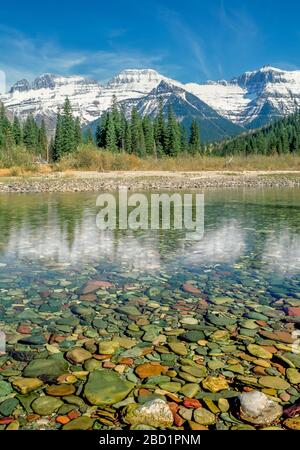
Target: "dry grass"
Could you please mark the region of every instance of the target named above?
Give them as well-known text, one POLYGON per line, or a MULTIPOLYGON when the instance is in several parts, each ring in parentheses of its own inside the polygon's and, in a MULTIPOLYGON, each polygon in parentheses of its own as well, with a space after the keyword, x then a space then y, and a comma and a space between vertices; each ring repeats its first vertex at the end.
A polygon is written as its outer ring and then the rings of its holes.
POLYGON ((101 171, 129 170, 146 171, 215 171, 219 170, 230 171, 257 170, 271 171, 274 170, 300 170, 300 155, 288 155, 282 156, 276 155, 268 156, 258 155, 226 157, 208 156, 196 155, 198 156, 182 155, 176 158, 166 157, 158 159, 148 157, 141 159, 134 155, 129 155, 125 153, 114 153, 104 150, 95 149, 95 147, 86 145, 81 147, 76 153, 66 156, 55 166, 55 170, 64 171, 71 169, 101 171))
POLYGON ((36 156, 29 153, 24 148, 20 147, 13 149, 9 152, 0 151, 0 177, 15 176, 26 176, 34 173, 43 174, 47 174, 51 172, 70 172, 76 170, 96 171, 100 172, 109 171, 180 171, 184 172, 195 171, 224 171, 228 172, 241 171, 276 171, 285 170, 295 171, 300 170, 300 155, 288 155, 282 156, 276 155, 268 156, 258 155, 226 157, 208 156, 199 155, 195 156, 184 154, 176 158, 166 157, 158 159, 151 157, 142 158, 124 153, 115 153, 105 150, 100 150, 92 145, 82 145, 75 153, 67 155, 58 163, 50 165, 36 163, 36 156))

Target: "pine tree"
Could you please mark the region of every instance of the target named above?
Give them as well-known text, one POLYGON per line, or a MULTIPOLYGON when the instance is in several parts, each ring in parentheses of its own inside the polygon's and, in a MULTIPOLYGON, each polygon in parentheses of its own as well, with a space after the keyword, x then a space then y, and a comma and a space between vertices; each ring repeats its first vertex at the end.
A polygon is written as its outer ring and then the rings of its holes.
POLYGON ((61 156, 68 153, 72 152, 76 149, 75 134, 75 124, 74 119, 72 113, 72 109, 70 101, 67 96, 64 104, 61 116, 61 147, 59 152, 61 156))
POLYGON ((115 152, 117 149, 117 139, 115 126, 113 116, 114 115, 110 112, 109 112, 106 126, 105 147, 109 150, 115 152))
POLYGON ((139 116, 135 107, 133 107, 131 113, 131 143, 132 153, 136 154, 137 156, 140 152, 140 120, 139 116))
POLYGON ((145 142, 145 146, 146 154, 151 155, 155 154, 154 153, 154 141, 155 143, 154 136, 154 132, 153 123, 150 117, 146 115, 143 119, 143 127, 145 142))
POLYGON ((37 152, 38 150, 38 129, 33 117, 32 114, 29 114, 25 122, 23 132, 23 141, 27 149, 37 152))
POLYGON ((54 141, 52 149, 52 160, 54 161, 58 161, 62 155, 61 151, 62 145, 62 119, 60 109, 58 109, 57 117, 56 122, 56 128, 54 141))
POLYGON ((199 127, 196 121, 194 120, 193 119, 190 129, 190 136, 189 140, 190 152, 194 155, 200 152, 200 134, 199 127))
POLYGON ((128 122, 126 122, 125 133, 125 151, 130 154, 131 152, 132 154, 132 146, 131 129, 131 124, 128 122))
POLYGON ((74 136, 75 148, 79 148, 78 147, 82 142, 82 137, 81 126, 80 119, 78 116, 75 120, 74 129, 74 136))
POLYGON ((101 117, 98 122, 96 132, 96 143, 99 148, 105 148, 106 146, 106 136, 108 121, 109 113, 107 112, 105 112, 101 117))
POLYGON ((168 107, 168 114, 166 130, 166 142, 165 147, 166 153, 170 155, 171 156, 176 156, 180 153, 181 147, 181 141, 180 130, 177 122, 174 116, 172 105, 170 104, 168 107))
POLYGON ((159 104, 159 108, 158 113, 155 119, 154 126, 155 139, 157 147, 157 150, 158 154, 163 154, 165 151, 165 147, 166 141, 165 137, 166 137, 165 123, 163 109, 163 103, 162 99, 160 99, 159 104))
POLYGON ((20 145, 22 142, 22 129, 18 118, 15 114, 13 122, 13 133, 14 141, 16 145, 20 145))
POLYGON ((40 127, 38 131, 38 151, 41 155, 42 157, 48 161, 48 143, 46 129, 45 122, 43 118, 40 127))

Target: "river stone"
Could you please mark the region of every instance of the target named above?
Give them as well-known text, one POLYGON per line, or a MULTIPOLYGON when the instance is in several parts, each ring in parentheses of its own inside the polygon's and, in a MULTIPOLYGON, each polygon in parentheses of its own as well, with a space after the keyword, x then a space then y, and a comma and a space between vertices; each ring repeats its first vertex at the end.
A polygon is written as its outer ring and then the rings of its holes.
POLYGON ((260 346, 255 344, 249 344, 247 347, 247 349, 250 354, 259 358, 266 359, 271 359, 272 357, 272 353, 271 353, 260 346))
POLYGON ((159 399, 155 399, 147 402, 142 405, 133 404, 126 407, 126 412, 124 417, 124 421, 129 424, 133 426, 141 425, 145 425, 150 426, 156 428, 167 428, 173 426, 173 415, 171 410, 167 403, 163 400, 159 399))
POLYGON ((182 324, 193 325, 194 325, 198 324, 198 320, 194 318, 190 317, 185 317, 180 320, 180 321, 182 324))
POLYGON ((12 414, 14 410, 17 406, 19 402, 17 398, 8 398, 8 399, 1 403, 0 406, 0 414, 4 416, 8 416, 12 414))
POLYGON ((46 339, 41 335, 31 335, 33 336, 29 336, 21 338, 18 342, 22 344, 29 345, 42 345, 46 344, 46 339))
POLYGON ((20 393, 25 395, 36 389, 40 388, 43 384, 43 383, 40 379, 36 378, 28 378, 16 377, 12 382, 14 388, 20 393))
POLYGON ((60 359, 54 359, 36 359, 30 362, 23 372, 23 375, 26 377, 32 378, 44 376, 58 377, 60 375, 66 372, 68 368, 68 364, 67 361, 60 359))
POLYGON ((84 369, 90 372, 91 372, 98 369, 102 367, 102 362, 94 358, 93 358, 86 360, 84 364, 84 369))
POLYGON ((5 381, 0 380, 0 397, 4 397, 6 396, 12 392, 12 389, 11 384, 5 381))
POLYGON ((212 312, 210 310, 207 314, 208 321, 218 326, 223 326, 232 325, 236 323, 237 319, 238 318, 233 315, 228 313, 212 312))
POLYGON ((141 315, 141 313, 137 307, 133 305, 124 305, 122 306, 117 308, 117 311, 121 313, 126 315, 133 316, 141 315))
POLYGON ((182 339, 189 342, 196 342, 205 338, 203 331, 199 331, 194 330, 190 331, 189 331, 180 335, 180 339, 182 339))
POLYGON ((288 428, 294 430, 300 430, 300 416, 297 417, 289 418, 284 421, 284 425, 288 428))
POLYGON ((135 371, 141 380, 142 379, 148 378, 154 376, 159 376, 164 371, 164 367, 158 363, 144 363, 136 367, 135 371))
POLYGON ((84 389, 84 397, 88 400, 90 404, 99 406, 104 405, 110 405, 122 401, 130 392, 133 388, 134 384, 130 382, 122 380, 118 374, 114 372, 107 370, 96 370, 89 375, 88 381, 84 389))
POLYGON ((63 404, 63 401, 54 397, 46 396, 41 396, 34 400, 31 406, 34 412, 40 415, 49 415, 53 413, 59 409, 63 404))
POLYGON ((203 388, 211 392, 216 393, 222 390, 225 390, 229 388, 228 382, 224 378, 220 377, 216 377, 210 376, 208 377, 202 381, 202 384, 203 388))
POLYGON ((65 430, 88 430, 92 428, 95 421, 95 419, 93 419, 87 416, 81 416, 71 421, 64 425, 62 429, 65 430))
POLYGON ((196 396, 200 389, 199 385, 195 383, 187 383, 180 389, 180 393, 181 393, 186 397, 190 398, 194 398, 196 396))
POLYGON ((188 373, 193 376, 198 378, 202 378, 206 376, 207 375, 207 371, 205 367, 203 366, 193 367, 195 366, 182 366, 181 369, 184 372, 188 373))
POLYGON ((109 355, 113 354, 120 346, 118 342, 114 341, 102 341, 100 342, 99 343, 99 352, 100 354, 109 355))
POLYGON ((174 393, 178 392, 181 388, 181 383, 177 382, 167 382, 163 383, 160 383, 159 386, 161 389, 169 392, 174 393))
POLYGON ((293 368, 288 368, 286 371, 286 373, 287 377, 290 382, 290 383, 295 384, 300 384, 300 373, 297 369, 293 368))
POLYGON ((263 376, 259 378, 259 381, 260 385, 261 385, 268 388, 273 388, 277 390, 285 390, 289 388, 290 388, 290 384, 285 380, 279 377, 275 376, 263 376))
POLYGON ((264 393, 257 391, 251 391, 243 393, 239 396, 240 404, 240 415, 241 419, 245 421, 253 424, 262 426, 269 425, 278 419, 283 413, 283 409, 281 405, 274 401, 268 398, 264 393))
POLYGON ((182 342, 178 341, 172 341, 174 342, 169 342, 168 345, 170 348, 174 353, 182 356, 186 356, 188 352, 187 351, 186 345, 182 342))
POLYGON ((202 425, 212 425, 215 423, 216 419, 214 414, 208 410, 202 407, 195 409, 194 414, 194 421, 202 425))
POLYGON ((75 387, 71 384, 62 384, 58 385, 52 385, 47 387, 46 389, 46 393, 51 396, 59 397, 66 396, 74 394, 75 390, 75 387))
POLYGON ((91 358, 92 358, 92 354, 88 351, 81 347, 75 347, 73 348, 67 352, 66 357, 70 362, 77 364, 81 364, 85 362, 87 360, 91 358))

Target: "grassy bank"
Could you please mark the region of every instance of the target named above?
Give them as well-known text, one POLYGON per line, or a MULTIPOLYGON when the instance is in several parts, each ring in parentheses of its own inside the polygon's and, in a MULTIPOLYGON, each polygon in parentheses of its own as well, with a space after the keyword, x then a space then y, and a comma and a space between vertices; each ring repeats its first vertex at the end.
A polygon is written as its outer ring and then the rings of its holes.
POLYGON ((208 171, 229 171, 260 170, 267 171, 290 170, 295 171, 300 170, 300 156, 291 154, 283 156, 275 154, 271 156, 257 155, 236 155, 233 157, 223 157, 198 155, 194 156, 184 154, 176 158, 166 157, 156 159, 152 157, 140 158, 135 155, 123 153, 115 153, 105 150, 100 150, 91 145, 85 145, 80 147, 77 151, 62 158, 59 163, 49 164, 41 164, 36 162, 36 156, 21 148, 15 149, 8 153, 0 153, 0 176, 19 176, 37 172, 38 173, 59 172, 71 170, 112 171, 208 171))

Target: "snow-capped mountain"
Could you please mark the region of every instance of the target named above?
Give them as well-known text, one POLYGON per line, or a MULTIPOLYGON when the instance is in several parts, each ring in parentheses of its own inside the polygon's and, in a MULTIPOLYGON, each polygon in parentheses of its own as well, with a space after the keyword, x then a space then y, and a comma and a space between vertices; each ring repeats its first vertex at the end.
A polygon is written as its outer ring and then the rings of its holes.
POLYGON ((209 82, 203 84, 189 83, 184 87, 196 95, 225 117, 234 122, 248 128, 255 128, 270 122, 272 119, 284 116, 293 113, 300 105, 300 71, 286 71, 268 66, 265 66, 258 70, 246 72, 240 76, 229 81, 209 82))
MULTIPOLYGON (((125 112, 126 116, 129 117, 134 106, 142 116, 148 115, 153 117, 157 115, 160 106, 160 102, 162 102, 164 114, 167 115, 169 105, 172 105, 174 113, 179 121, 185 126, 189 126, 194 118, 200 126, 202 141, 220 140, 223 138, 241 133, 243 129, 219 114, 213 109, 197 97, 180 86, 178 82, 175 86, 173 82, 162 79, 158 85, 154 87, 150 93, 140 98, 123 100, 119 104, 125 112)), ((98 122, 98 120, 88 125, 94 132, 98 122)))
POLYGON ((285 71, 267 66, 258 70, 245 73, 228 81, 209 81, 203 84, 193 83, 184 84, 166 77, 151 69, 136 70, 134 69, 124 70, 105 84, 101 84, 97 81, 81 76, 71 76, 65 77, 53 74, 44 74, 36 78, 33 82, 23 79, 14 84, 8 93, 0 97, 8 111, 25 119, 30 112, 38 119, 44 118, 50 131, 54 129, 57 111, 68 95, 72 105, 74 115, 79 116, 83 125, 91 123, 98 119, 104 111, 110 108, 113 96, 128 107, 133 104, 137 105, 140 111, 145 114, 155 111, 161 93, 158 87, 162 88, 161 82, 166 83, 168 92, 164 92, 164 98, 169 97, 180 120, 184 121, 195 115, 200 119, 202 112, 211 122, 218 121, 215 125, 209 128, 217 130, 220 122, 220 117, 223 118, 222 132, 216 133, 215 138, 228 134, 234 134, 245 128, 253 128, 269 122, 274 118, 283 116, 294 112, 300 105, 300 71, 285 71), (195 107, 196 99, 201 103, 195 107))

